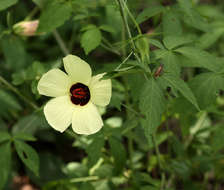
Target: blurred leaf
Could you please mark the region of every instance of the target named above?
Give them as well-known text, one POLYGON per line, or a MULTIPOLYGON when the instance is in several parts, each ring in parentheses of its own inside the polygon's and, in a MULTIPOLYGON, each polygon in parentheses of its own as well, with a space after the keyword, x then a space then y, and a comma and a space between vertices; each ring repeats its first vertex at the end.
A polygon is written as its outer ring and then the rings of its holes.
POLYGON ((8 8, 9 7, 17 3, 19 1, 17 0, 1 0, 0 3, 0 11, 1 11, 8 8))
POLYGON ((167 83, 167 85, 171 87, 172 88, 176 89, 190 102, 199 110, 201 109, 199 107, 196 99, 190 88, 188 87, 187 83, 186 83, 181 79, 172 74, 164 74, 160 77, 161 79, 162 80, 167 83))
POLYGON ((88 155, 89 163, 89 167, 91 167, 96 164, 99 159, 102 155, 102 152, 101 152, 104 145, 104 140, 103 136, 101 137, 102 136, 98 136, 94 138, 92 143, 87 147, 86 151, 88 155))
POLYGON ((139 24, 158 14, 164 11, 164 7, 160 5, 157 5, 153 6, 148 7, 150 8, 146 8, 137 16, 136 20, 138 24, 139 24))
POLYGON ((22 108, 19 103, 17 99, 10 93, 1 89, 0 90, 0 105, 1 103, 0 111, 0 115, 1 115, 6 118, 10 117, 9 116, 9 112, 12 113, 10 112, 20 111, 22 108))
POLYGON ((24 133, 21 132, 17 133, 14 135, 13 136, 14 139, 16 140, 31 141, 36 141, 37 139, 33 136, 27 133, 24 133))
POLYGON ((14 142, 16 150, 20 158, 26 166, 38 176, 39 174, 39 157, 36 151, 29 145, 23 142, 24 141, 15 140, 14 142))
MULTIPOLYGON (((34 173, 29 170, 28 171, 30 177, 32 181, 33 181, 40 186, 42 186, 47 183, 53 181, 63 179, 67 176, 62 172, 62 168, 64 165, 64 163, 57 155, 49 153, 49 151, 46 153, 40 153, 40 163, 39 176, 34 175, 34 173), (47 174, 49 175, 46 175, 47 174)), ((80 175, 79 173, 75 173, 75 174, 80 175)))
POLYGON ((191 60, 191 61, 196 63, 198 66, 199 67, 205 68, 212 71, 218 72, 220 69, 220 68, 219 64, 216 63, 216 59, 215 56, 212 55, 207 52, 197 48, 193 47, 182 47, 175 50, 175 51, 182 54, 184 56, 191 60))
POLYGON ((87 55, 93 50, 100 45, 101 41, 101 33, 99 29, 95 27, 95 28, 88 30, 82 34, 81 39, 81 45, 84 49, 86 55, 87 55))
POLYGON ((162 43, 158 40, 154 39, 150 39, 149 41, 149 45, 150 44, 160 49, 165 49, 162 43))
POLYGON ((1 165, 0 170, 0 189, 4 189, 3 188, 6 183, 10 173, 11 163, 11 143, 9 142, 1 144, 0 145, 0 167, 1 165))
POLYGON ((183 17, 184 21, 189 25, 200 30, 204 31, 208 31, 209 29, 209 25, 205 20, 197 11, 193 9, 192 2, 193 1, 185 0, 178 0, 181 10, 182 9, 185 14, 183 17))
POLYGON ((199 48, 204 49, 206 49, 213 45, 224 33, 224 27, 222 28, 214 29, 213 31, 205 33, 206 34, 201 35, 199 39, 198 40, 198 44, 199 48))
POLYGON ((37 113, 33 113, 35 114, 32 114, 25 116, 18 121, 13 127, 12 132, 14 134, 22 132, 23 133, 34 134, 37 129, 45 129, 49 126, 48 125, 43 117, 37 113))
POLYGON ((116 137, 111 136, 109 139, 109 142, 111 154, 114 159, 114 171, 117 173, 123 172, 122 171, 125 166, 126 160, 126 151, 121 141, 116 137))
POLYGON ((170 36, 166 36, 163 40, 164 45, 170 50, 186 44, 192 43, 192 39, 186 36, 187 35, 181 36, 172 35, 170 36))
POLYGON ((69 2, 53 1, 48 1, 48 3, 44 8, 41 13, 40 20, 39 18, 40 23, 39 24, 38 31, 36 32, 50 32, 57 28, 58 27, 64 24, 65 21, 69 19, 70 16, 72 11, 72 7, 71 7, 69 2))
POLYGON ((26 79, 26 72, 23 70, 19 72, 18 71, 12 74, 12 83, 15 85, 20 85, 24 83, 26 79))
POLYGON ((198 75, 190 81, 190 86, 195 94, 199 103, 200 107, 203 109, 215 102, 216 98, 219 94, 219 90, 224 90, 224 79, 221 75, 209 72, 207 73, 203 73, 198 75))
POLYGON ((0 131, 0 144, 4 142, 5 141, 9 141, 11 138, 11 136, 8 132, 4 131, 0 131))
POLYGON ((83 183, 82 184, 80 188, 80 190, 95 190, 94 186, 92 185, 90 184, 92 183, 85 182, 83 183))
POLYGON ((6 37, 5 37, 0 40, 0 44, 6 61, 6 63, 10 69, 17 71, 23 68, 26 64, 26 50, 25 50, 23 42, 17 37, 13 36, 8 36, 6 37))
POLYGON ((162 91, 155 80, 152 78, 144 84, 144 87, 141 93, 139 106, 140 106, 141 113, 142 113, 147 117, 144 119, 142 119, 142 123, 144 130, 145 136, 146 136, 149 143, 150 145, 151 139, 151 135, 155 132, 156 128, 160 125, 162 115, 165 110, 165 99, 162 91))
POLYGON ((78 162, 69 162, 65 167, 63 170, 63 171, 67 176, 72 178, 83 177, 88 175, 88 170, 87 166, 78 162))
POLYGON ((163 14, 162 20, 163 34, 164 38, 165 36, 169 36, 175 34, 177 36, 182 34, 182 28, 181 23, 178 16, 175 11, 175 8, 173 11, 172 9, 167 11, 163 14))
POLYGON ((113 34, 114 33, 116 33, 115 29, 109 25, 102 25, 98 28, 102 30, 113 34))

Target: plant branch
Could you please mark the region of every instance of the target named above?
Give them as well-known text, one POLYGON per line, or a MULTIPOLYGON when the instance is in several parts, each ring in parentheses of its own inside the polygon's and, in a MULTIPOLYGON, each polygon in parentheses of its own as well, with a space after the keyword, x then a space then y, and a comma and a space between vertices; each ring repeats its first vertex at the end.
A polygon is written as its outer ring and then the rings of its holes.
POLYGON ((65 56, 69 54, 69 51, 65 44, 65 43, 56 29, 55 31, 54 29, 53 34, 61 50, 65 56))

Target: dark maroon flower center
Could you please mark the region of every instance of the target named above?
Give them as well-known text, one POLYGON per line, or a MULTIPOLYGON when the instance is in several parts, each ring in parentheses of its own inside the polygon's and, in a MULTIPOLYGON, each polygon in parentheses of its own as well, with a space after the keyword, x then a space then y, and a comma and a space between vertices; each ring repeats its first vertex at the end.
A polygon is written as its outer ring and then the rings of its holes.
POLYGON ((71 98, 72 103, 74 103, 76 105, 84 106, 85 105, 89 102, 90 98, 90 92, 88 86, 85 85, 81 83, 77 83, 71 86, 73 87, 70 88, 71 98))

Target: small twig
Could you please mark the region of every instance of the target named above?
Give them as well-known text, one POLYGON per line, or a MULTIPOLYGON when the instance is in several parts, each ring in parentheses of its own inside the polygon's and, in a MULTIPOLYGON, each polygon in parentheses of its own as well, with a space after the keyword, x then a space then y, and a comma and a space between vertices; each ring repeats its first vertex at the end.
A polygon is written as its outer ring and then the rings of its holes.
POLYGON ((60 35, 57 31, 58 30, 54 30, 53 33, 54 36, 61 50, 64 54, 65 56, 69 54, 69 51, 64 42, 60 35))
POLYGON ((126 63, 126 62, 130 57, 133 53, 132 51, 124 60, 124 61, 115 68, 115 71, 119 71, 120 67, 125 63, 126 63))

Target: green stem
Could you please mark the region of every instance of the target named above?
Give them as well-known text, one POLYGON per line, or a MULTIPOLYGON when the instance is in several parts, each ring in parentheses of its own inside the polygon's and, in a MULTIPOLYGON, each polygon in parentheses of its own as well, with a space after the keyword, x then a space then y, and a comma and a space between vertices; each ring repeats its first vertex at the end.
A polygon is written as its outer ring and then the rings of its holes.
POLYGON ((122 19, 123 22, 129 37, 129 38, 131 41, 132 49, 134 53, 136 48, 134 42, 132 38, 132 34, 131 34, 127 19, 125 13, 123 5, 124 4, 123 0, 117 0, 119 5, 120 11, 120 12, 122 19))
POLYGON ((133 15, 130 11, 125 2, 124 4, 125 8, 129 16, 136 27, 139 34, 142 34, 141 30, 133 15))
POLYGON ((163 166, 160 157, 161 159, 160 152, 158 146, 156 142, 156 136, 154 132, 152 135, 152 141, 155 148, 156 155, 159 167, 159 169, 161 173, 161 181, 160 190, 163 190, 164 189, 164 185, 166 180, 165 178, 165 174, 163 166))
POLYGON ((0 77, 0 82, 1 82, 6 86, 12 91, 16 94, 25 102, 33 108, 33 109, 38 110, 39 108, 36 104, 31 101, 26 97, 20 93, 17 89, 8 82, 1 76, 0 77))
POLYGON ((69 54, 69 51, 64 42, 60 35, 57 31, 58 30, 54 30, 53 33, 54 36, 61 50, 65 56, 69 54))

